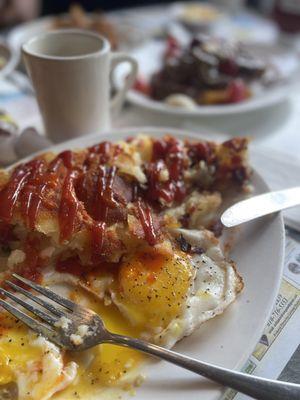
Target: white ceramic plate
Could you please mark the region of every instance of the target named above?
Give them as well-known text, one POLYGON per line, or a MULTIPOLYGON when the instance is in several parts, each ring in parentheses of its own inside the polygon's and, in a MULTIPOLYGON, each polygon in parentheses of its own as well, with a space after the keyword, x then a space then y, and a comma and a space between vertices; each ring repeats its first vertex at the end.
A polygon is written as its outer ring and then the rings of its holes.
POLYGON ((7 40, 10 46, 16 51, 20 53, 21 47, 23 43, 35 36, 46 31, 51 30, 53 22, 53 17, 51 16, 49 17, 45 17, 37 19, 36 20, 24 23, 18 25, 10 31, 7 37, 7 40))
MULTIPOLYGON (((130 102, 136 105, 147 109, 164 113, 186 116, 217 115, 234 114, 247 112, 276 104, 285 99, 291 91, 291 85, 299 69, 299 61, 296 55, 276 46, 266 45, 251 45, 251 49, 274 63, 286 79, 280 83, 279 82, 267 88, 261 88, 249 99, 236 104, 205 106, 198 106, 193 109, 187 109, 168 105, 163 102, 153 100, 135 90, 130 90, 127 97, 130 102), (284 59, 284 64, 281 60, 284 59)), ((147 82, 152 74, 160 69, 162 57, 165 47, 165 42, 160 40, 149 40, 139 47, 129 53, 139 62, 139 76, 147 82)), ((117 70, 114 76, 114 82, 117 87, 123 86, 124 79, 128 73, 128 67, 122 64, 117 70)))
MULTIPOLYGON (((35 36, 48 31, 53 30, 53 22, 55 17, 51 16, 46 16, 26 23, 20 24, 16 27, 10 31, 7 40, 12 49, 13 49, 18 53, 20 53, 21 46, 27 41, 35 36)), ((123 21, 116 15, 112 15, 108 14, 107 19, 115 26, 120 38, 120 49, 125 49, 132 46, 136 45, 136 43, 140 43, 140 41, 143 37, 143 32, 136 27, 132 26, 125 21, 123 21)))
MULTIPOLYGON (((224 314, 203 324, 197 331, 177 344, 175 349, 187 355, 230 368, 241 368, 257 343, 272 309, 281 279, 284 249, 284 229, 282 217, 279 213, 244 225, 240 233, 237 245, 231 256, 237 263, 238 269, 245 281, 245 289, 234 304, 227 309, 224 314)), ((149 365, 146 372, 147 379, 137 392, 137 399, 142 400, 165 399, 163 400, 181 400, 185 395, 190 400, 214 400, 219 399, 222 392, 221 388, 196 375, 162 361, 149 365)), ((104 140, 117 140, 143 132, 159 137, 167 133, 181 138, 200 139, 199 135, 169 128, 134 128, 108 132, 102 135, 94 135, 76 139, 50 148, 56 152, 66 149, 78 148, 88 146, 104 140)), ((254 172, 253 181, 255 193, 261 193, 268 190, 267 185, 258 174, 254 172)))

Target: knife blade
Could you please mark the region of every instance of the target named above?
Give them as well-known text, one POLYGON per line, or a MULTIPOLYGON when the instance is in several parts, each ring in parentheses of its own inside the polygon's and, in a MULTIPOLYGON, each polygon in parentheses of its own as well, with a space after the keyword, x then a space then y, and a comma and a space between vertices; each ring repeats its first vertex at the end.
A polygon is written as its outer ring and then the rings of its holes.
POLYGON ((233 227, 257 218, 295 206, 300 205, 300 187, 291 188, 279 191, 275 191, 255 196, 251 198, 238 202, 230 207, 222 214, 221 219, 222 224, 227 227, 233 227))

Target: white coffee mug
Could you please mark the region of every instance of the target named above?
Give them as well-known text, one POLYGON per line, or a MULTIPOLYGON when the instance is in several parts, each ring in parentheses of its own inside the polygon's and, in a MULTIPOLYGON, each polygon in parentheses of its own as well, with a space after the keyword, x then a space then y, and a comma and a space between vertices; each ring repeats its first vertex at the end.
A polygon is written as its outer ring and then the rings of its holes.
POLYGON ((58 30, 45 33, 31 39, 22 46, 22 51, 27 71, 32 81, 48 138, 54 142, 61 142, 68 139, 91 133, 101 132, 110 128, 110 114, 121 109, 126 93, 133 83, 137 74, 137 62, 130 56, 120 53, 112 53, 108 40, 95 33, 74 29, 70 30, 58 30), (131 70, 123 87, 110 99, 110 78, 115 67, 122 62, 129 62, 131 70))

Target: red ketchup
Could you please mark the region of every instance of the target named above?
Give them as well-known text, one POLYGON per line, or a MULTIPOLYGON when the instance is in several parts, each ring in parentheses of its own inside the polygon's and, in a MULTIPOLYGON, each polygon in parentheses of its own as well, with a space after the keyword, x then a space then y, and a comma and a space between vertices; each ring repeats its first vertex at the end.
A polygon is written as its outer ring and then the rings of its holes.
POLYGON ((159 198, 168 203, 179 202, 186 196, 186 189, 183 181, 184 159, 183 150, 179 141, 173 138, 169 138, 165 140, 156 140, 153 144, 153 149, 152 162, 149 164, 146 172, 149 180, 149 187, 146 196, 152 202, 156 202, 159 198), (161 181, 160 174, 163 169, 167 169, 169 177, 167 181, 161 181))
POLYGON ((59 211, 60 237, 61 241, 66 240, 72 235, 75 229, 78 210, 79 208, 79 202, 77 198, 75 193, 73 181, 74 179, 71 172, 68 172, 63 185, 59 211))
MULTIPOLYGON (((133 200, 133 191, 137 183, 129 181, 117 175, 117 167, 108 165, 122 150, 120 146, 114 145, 109 142, 103 142, 88 149, 84 159, 79 156, 75 163, 75 153, 68 151, 62 152, 48 164, 44 159, 36 159, 17 167, 13 172, 8 182, 0 192, 0 231, 3 231, 4 242, 8 241, 12 232, 8 229, 15 211, 20 213, 25 225, 33 231, 40 211, 46 209, 57 216, 60 229, 60 242, 69 240, 75 232, 84 225, 90 233, 91 243, 91 264, 99 263, 107 250, 106 226, 117 221, 126 221, 127 213, 126 207, 128 203, 134 201, 136 205, 137 214, 144 232, 145 238, 151 246, 158 242, 158 235, 149 203, 139 200, 139 193, 142 189, 137 186, 135 199, 133 200)), ((152 180, 154 193, 168 200, 179 199, 184 193, 182 177, 183 163, 183 155, 179 143, 175 140, 171 139, 166 142, 162 141, 156 143, 156 153, 154 157, 153 164, 156 169, 153 173, 152 180), (160 185, 158 177, 160 163, 165 164, 170 176, 170 180, 160 185)), ((28 248, 29 260, 26 270, 32 279, 36 279, 41 262, 35 257, 39 246, 28 248)), ((68 261, 59 261, 57 268, 62 271, 69 270, 77 275, 79 269, 77 260, 72 259, 68 261)))
POLYGON ((138 200, 137 203, 137 208, 138 216, 142 226, 147 242, 151 245, 155 245, 157 241, 157 236, 155 230, 152 216, 150 206, 144 203, 140 200, 138 200))
POLYGON ((102 252, 104 241, 105 230, 106 226, 105 222, 95 222, 91 227, 91 255, 92 253, 91 260, 93 262, 97 262, 102 253, 102 252))

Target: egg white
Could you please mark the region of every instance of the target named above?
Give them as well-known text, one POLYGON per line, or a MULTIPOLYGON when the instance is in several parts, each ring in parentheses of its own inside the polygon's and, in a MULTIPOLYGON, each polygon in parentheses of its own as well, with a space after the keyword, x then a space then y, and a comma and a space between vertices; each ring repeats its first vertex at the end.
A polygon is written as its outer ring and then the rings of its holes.
POLYGON ((193 333, 201 324, 217 315, 222 314, 229 305, 235 300, 237 295, 243 287, 243 283, 241 278, 236 271, 234 263, 226 260, 220 246, 219 241, 214 238, 210 232, 206 231, 177 229, 173 231, 175 235, 181 234, 191 245, 201 247, 204 251, 202 255, 194 254, 191 259, 194 269, 194 276, 193 283, 189 291, 188 298, 182 311, 180 318, 174 320, 158 335, 153 340, 169 348, 173 347, 177 341, 193 333))
MULTIPOLYGON (((236 298, 243 286, 242 278, 238 275, 234 262, 226 260, 218 240, 208 230, 193 230, 177 229, 172 232, 176 237, 180 234, 193 246, 201 247, 204 251, 202 255, 193 254, 190 260, 193 267, 193 277, 192 284, 189 290, 186 302, 179 317, 171 321, 165 329, 159 326, 153 327, 152 332, 157 332, 156 336, 149 332, 143 335, 144 339, 160 344, 168 348, 173 347, 177 341, 194 332, 201 324, 217 315, 222 314, 225 310, 236 298)), ((117 294, 110 287, 111 278, 107 276, 99 280, 92 281, 88 288, 92 293, 102 299, 109 295, 110 299, 118 308, 130 323, 135 324, 134 318, 124 304, 118 300, 117 294)), ((64 279, 74 282, 74 277, 67 278, 68 274, 64 274, 64 279)), ((58 279, 63 278, 59 274, 58 279)), ((182 258, 182 262, 186 262, 182 258)))

